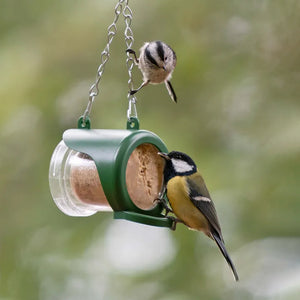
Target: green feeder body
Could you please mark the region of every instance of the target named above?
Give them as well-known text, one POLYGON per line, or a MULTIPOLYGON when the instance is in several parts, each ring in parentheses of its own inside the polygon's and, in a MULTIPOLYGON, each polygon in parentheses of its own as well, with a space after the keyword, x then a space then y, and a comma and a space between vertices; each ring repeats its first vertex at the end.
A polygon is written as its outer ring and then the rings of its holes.
MULTIPOLYGON (((157 151, 167 152, 167 148, 161 139, 153 133, 145 130, 138 130, 139 125, 138 120, 134 118, 128 121, 126 130, 98 129, 89 129, 89 121, 86 127, 82 126, 81 120, 79 120, 79 129, 70 129, 64 132, 63 137, 63 141, 68 148, 82 154, 88 155, 95 163, 104 193, 108 202, 114 213, 115 219, 124 219, 149 225, 168 227, 172 227, 172 221, 161 214, 163 207, 158 204, 146 209, 140 207, 132 200, 128 191, 126 172, 129 159, 134 150, 141 145, 153 145, 157 151)), ((54 171, 50 169, 49 176, 53 176, 54 171)))

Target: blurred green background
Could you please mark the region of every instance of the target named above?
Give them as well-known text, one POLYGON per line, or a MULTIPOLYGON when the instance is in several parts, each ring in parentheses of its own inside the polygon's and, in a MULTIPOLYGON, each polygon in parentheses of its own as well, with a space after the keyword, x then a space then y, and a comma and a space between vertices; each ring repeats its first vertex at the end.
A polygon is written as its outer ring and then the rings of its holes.
MULTIPOLYGON (((132 300, 255 299, 300 299, 300 203, 299 199, 300 157, 300 2, 296 0, 224 1, 199 0, 181 1, 177 0, 129 1, 134 14, 133 27, 136 51, 146 41, 160 39, 171 45, 177 54, 178 62, 172 81, 178 97, 178 105, 172 104, 163 85, 145 87, 138 95, 138 112, 142 128, 155 132, 164 140, 170 150, 179 150, 190 154, 195 160, 207 183, 217 208, 227 247, 235 263, 241 279, 239 283, 234 282, 232 275, 214 243, 204 236, 179 225, 176 232, 113 219, 111 213, 99 213, 87 218, 68 217, 59 211, 52 200, 48 185, 48 168, 52 152, 61 139, 64 130, 74 128, 87 103, 89 86, 94 82, 96 70, 100 62, 100 54, 106 43, 106 28, 113 21, 115 1, 99 0, 75 1, 1 0, 0 5, 0 225, 0 300, 31 299, 128 299, 132 300)), ((118 25, 118 34, 112 44, 111 53, 91 116, 93 128, 125 128, 127 104, 128 77, 125 62, 124 24, 121 16, 118 25)), ((134 73, 135 87, 141 83, 141 75, 136 68, 134 73)))

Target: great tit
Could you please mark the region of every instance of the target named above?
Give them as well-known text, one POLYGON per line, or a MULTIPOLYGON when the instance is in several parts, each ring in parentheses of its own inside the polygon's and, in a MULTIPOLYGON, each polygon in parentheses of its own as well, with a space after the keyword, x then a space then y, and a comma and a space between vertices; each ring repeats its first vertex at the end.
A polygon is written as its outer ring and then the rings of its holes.
POLYGON ((131 90, 130 93, 132 95, 139 91, 143 87, 150 83, 151 84, 159 84, 164 82, 170 96, 173 101, 177 103, 177 98, 174 90, 171 84, 170 80, 173 72, 175 68, 177 59, 175 53, 171 47, 161 41, 154 41, 150 42, 146 42, 140 49, 140 55, 138 59, 135 51, 131 49, 127 49, 126 52, 134 55, 135 61, 141 71, 143 75, 143 82, 140 87, 135 90, 131 90))
MULTIPOLYGON (((204 232, 208 237, 214 240, 226 260, 232 271, 236 281, 240 280, 239 279, 236 269, 225 247, 223 238, 215 207, 207 188, 203 178, 199 172, 195 163, 189 156, 181 152, 173 151, 167 154, 159 152, 158 154, 165 160, 164 175, 164 186, 166 190, 166 194, 170 204, 171 209, 166 208, 168 213, 170 211, 174 213, 178 219, 174 219, 176 227, 176 222, 182 222, 191 229, 204 232)), ((164 194, 163 191, 160 195, 164 194)))

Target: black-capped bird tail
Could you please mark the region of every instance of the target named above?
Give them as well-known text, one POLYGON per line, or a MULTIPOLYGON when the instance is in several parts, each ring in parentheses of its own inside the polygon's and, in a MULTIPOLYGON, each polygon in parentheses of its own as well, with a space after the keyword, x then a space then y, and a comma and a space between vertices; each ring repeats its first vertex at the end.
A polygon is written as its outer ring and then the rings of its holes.
POLYGON ((173 88, 170 81, 168 79, 166 82, 165 80, 165 84, 169 94, 172 100, 176 103, 177 103, 177 97, 173 88))
POLYGON ((233 263, 226 249, 224 244, 217 233, 211 232, 213 238, 218 246, 218 247, 222 253, 227 262, 230 267, 232 271, 236 281, 240 280, 239 279, 237 272, 233 263))

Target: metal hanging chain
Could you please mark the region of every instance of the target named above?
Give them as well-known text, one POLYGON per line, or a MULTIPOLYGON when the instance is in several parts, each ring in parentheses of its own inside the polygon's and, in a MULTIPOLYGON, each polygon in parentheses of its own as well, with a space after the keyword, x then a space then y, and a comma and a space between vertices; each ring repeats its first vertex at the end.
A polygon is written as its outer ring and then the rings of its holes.
MULTIPOLYGON (((90 87, 89 92, 89 98, 87 106, 82 117, 82 123, 83 127, 85 127, 87 119, 91 113, 92 105, 96 97, 99 93, 99 84, 103 74, 106 64, 110 57, 110 46, 117 32, 117 22, 121 13, 123 13, 124 18, 126 27, 124 32, 125 36, 125 41, 127 48, 131 48, 134 41, 133 34, 131 27, 132 17, 132 11, 129 6, 129 0, 119 0, 114 10, 115 16, 113 23, 109 26, 107 30, 108 34, 107 40, 107 44, 104 49, 101 53, 101 63, 98 68, 97 71, 95 83, 90 87), (125 3, 124 10, 123 7, 123 3, 125 3)), ((136 102, 136 97, 133 95, 132 97, 129 92, 128 95, 129 105, 127 113, 127 118, 136 117, 137 119, 136 102)), ((132 71, 134 65, 134 61, 132 57, 127 53, 126 65, 128 70, 129 78, 128 82, 129 90, 133 90, 132 71)))
MULTIPOLYGON (((131 25, 133 16, 132 15, 132 11, 129 6, 129 0, 126 0, 126 4, 124 8, 123 13, 124 18, 126 27, 124 33, 125 37, 125 41, 127 49, 131 49, 134 42, 133 31, 132 32, 131 25)), ((136 99, 135 95, 130 95, 130 93, 127 95, 129 103, 128 102, 127 119, 129 120, 132 118, 137 118, 136 99)), ((134 60, 131 55, 127 52, 126 64, 128 71, 129 78, 128 83, 129 91, 134 89, 133 88, 132 69, 135 64, 134 60)))
POLYGON ((119 0, 114 10, 115 13, 115 17, 113 23, 109 26, 107 30, 108 34, 107 40, 108 40, 107 44, 104 49, 101 53, 101 63, 98 68, 97 71, 95 83, 90 87, 89 92, 89 98, 87 106, 82 118, 83 127, 85 125, 86 121, 90 114, 95 97, 99 94, 99 83, 102 77, 105 67, 106 64, 109 59, 110 55, 110 46, 117 32, 117 28, 116 24, 122 11, 123 6, 121 5, 123 4, 125 0, 119 0))

